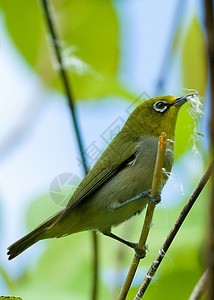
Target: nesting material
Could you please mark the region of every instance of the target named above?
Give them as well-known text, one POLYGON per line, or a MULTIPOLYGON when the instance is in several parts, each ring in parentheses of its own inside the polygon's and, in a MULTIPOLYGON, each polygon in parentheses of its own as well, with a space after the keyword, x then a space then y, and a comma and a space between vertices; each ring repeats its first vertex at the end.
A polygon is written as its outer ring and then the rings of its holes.
POLYGON ((178 185, 176 184, 179 183, 180 187, 181 194, 184 195, 184 190, 182 181, 180 177, 175 174, 171 172, 167 172, 165 168, 162 168, 162 172, 164 176, 165 175, 170 181, 171 179, 173 183, 173 187, 174 186, 178 185))
POLYGON ((187 95, 187 99, 190 105, 190 109, 188 111, 194 121, 194 125, 193 134, 191 137, 191 138, 193 142, 192 150, 195 156, 196 155, 198 154, 198 150, 196 145, 198 140, 199 140, 199 135, 202 136, 204 135, 202 134, 197 132, 197 127, 198 119, 202 116, 203 112, 202 110, 203 106, 202 101, 201 103, 202 97, 200 96, 199 95, 197 91, 194 93, 192 93, 187 95))
MULTIPOLYGON (((197 133, 197 129, 198 119, 202 116, 203 112, 202 110, 203 106, 201 100, 203 99, 199 95, 197 91, 193 92, 195 93, 192 93, 185 95, 190 105, 190 109, 188 111, 194 121, 194 125, 193 134, 191 138, 193 142, 192 150, 195 156, 196 155, 198 154, 198 150, 196 144, 199 139, 199 136, 203 136, 204 135, 198 132, 197 133)), ((171 172, 166 172, 166 171, 163 167, 162 171, 163 175, 164 175, 172 180, 174 185, 179 182, 181 193, 184 194, 184 191, 182 182, 180 178, 176 175, 171 172)), ((174 143, 174 140, 169 140, 168 138, 167 142, 170 143, 174 143)), ((166 150, 170 151, 170 148, 166 150)))

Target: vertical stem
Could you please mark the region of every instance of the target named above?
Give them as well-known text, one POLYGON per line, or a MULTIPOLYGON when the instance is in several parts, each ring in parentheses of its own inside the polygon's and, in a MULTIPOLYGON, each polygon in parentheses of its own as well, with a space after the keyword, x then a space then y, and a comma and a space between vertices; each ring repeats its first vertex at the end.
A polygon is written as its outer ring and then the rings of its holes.
POLYGON ((193 291, 189 299, 187 300, 200 300, 203 295, 205 292, 207 288, 208 278, 208 269, 206 269, 206 270, 201 277, 198 282, 196 286, 195 286, 193 291))
POLYGON ((41 0, 42 5, 45 16, 49 30, 51 35, 51 39, 59 65, 59 71, 62 82, 69 104, 71 114, 73 122, 75 129, 76 136, 78 143, 79 149, 81 156, 84 168, 85 173, 86 175, 88 171, 85 157, 83 147, 83 143, 80 134, 80 132, 77 120, 75 108, 74 103, 74 99, 70 86, 67 73, 64 67, 62 58, 58 42, 58 40, 56 32, 50 11, 49 5, 47 0, 41 0))
MULTIPOLYGON (((88 170, 83 148, 83 144, 77 120, 76 109, 75 111, 74 100, 67 73, 64 67, 57 36, 56 29, 55 31, 54 23, 50 11, 49 7, 48 0, 41 0, 41 3, 46 20, 49 31, 50 31, 52 44, 58 61, 60 77, 68 100, 70 111, 74 126, 82 161, 84 169, 85 175, 88 173, 88 170)), ((97 293, 98 271, 98 239, 96 233, 92 231, 93 251, 94 256, 93 265, 94 269, 93 269, 92 298, 92 300, 97 300, 97 293)))
MULTIPOLYGON (((207 46, 209 65, 210 75, 211 105, 210 128, 211 153, 211 154, 214 159, 214 31, 213 0, 205 0, 205 21, 207 36, 207 46)), ((209 289, 208 298, 209 300, 214 299, 214 241, 214 176, 212 179, 211 197, 210 208, 210 224, 209 233, 208 256, 209 278, 209 289)))
POLYGON ((95 231, 94 231, 90 234, 92 234, 93 248, 93 263, 94 271, 93 269, 92 288, 91 299, 93 300, 97 299, 98 281, 98 262, 99 264, 98 257, 98 239, 95 231))
MULTIPOLYGON (((163 132, 159 138, 159 143, 157 155, 155 168, 153 178, 151 193, 152 196, 155 197, 158 191, 160 183, 165 153, 166 143, 166 134, 163 132)), ((126 299, 126 297, 130 288, 132 282, 136 272, 140 261, 140 258, 135 254, 125 281, 120 293, 118 300, 122 300, 126 299)), ((155 207, 155 205, 151 202, 149 202, 143 226, 138 244, 139 248, 143 248, 143 247, 146 243, 150 228, 154 211, 155 207)))

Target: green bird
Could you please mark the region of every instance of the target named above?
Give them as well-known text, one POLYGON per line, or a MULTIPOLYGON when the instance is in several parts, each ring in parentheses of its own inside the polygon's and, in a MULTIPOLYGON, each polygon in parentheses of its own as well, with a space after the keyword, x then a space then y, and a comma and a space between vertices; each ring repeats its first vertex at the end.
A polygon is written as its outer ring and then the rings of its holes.
POLYGON ((121 130, 112 141, 93 167, 76 189, 66 207, 52 216, 25 236, 10 246, 8 249, 9 261, 40 240, 51 238, 57 238, 69 235, 75 233, 88 230, 98 231, 122 242, 136 250, 136 244, 126 241, 110 232, 112 227, 116 226, 135 215, 141 213, 150 199, 148 192, 151 188, 157 153, 159 137, 165 131, 168 140, 164 163, 164 167, 167 172, 170 172, 174 161, 174 141, 177 116, 180 108, 193 94, 188 94, 178 98, 171 96, 161 96, 150 99, 141 103, 131 114, 121 130))

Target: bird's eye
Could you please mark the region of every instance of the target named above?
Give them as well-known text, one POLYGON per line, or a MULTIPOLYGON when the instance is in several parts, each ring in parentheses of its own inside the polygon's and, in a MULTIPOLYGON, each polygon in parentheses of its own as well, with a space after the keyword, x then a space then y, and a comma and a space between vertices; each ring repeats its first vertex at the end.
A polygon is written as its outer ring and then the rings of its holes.
POLYGON ((165 103, 167 102, 161 101, 157 101, 159 102, 154 103, 153 108, 154 106, 155 111, 160 112, 164 112, 168 107, 169 106, 165 103))

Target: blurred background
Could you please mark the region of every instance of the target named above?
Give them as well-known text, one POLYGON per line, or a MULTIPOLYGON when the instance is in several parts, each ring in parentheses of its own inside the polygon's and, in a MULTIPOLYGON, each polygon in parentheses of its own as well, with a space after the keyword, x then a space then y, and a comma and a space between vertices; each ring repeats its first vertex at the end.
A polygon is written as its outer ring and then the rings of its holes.
MULTIPOLYGON (((105 1, 97 0, 60 1, 50 0, 50 9, 58 34, 58 41, 74 95, 77 118, 84 147, 84 153, 89 166, 93 166, 99 156, 122 127, 129 115, 140 101, 159 95, 169 95, 179 96, 190 92, 186 89, 196 89, 204 100, 204 113, 198 124, 197 130, 205 136, 193 137, 194 121, 188 111, 190 107, 186 104, 180 113, 176 129, 175 162, 171 176, 163 191, 162 202, 157 208, 148 241, 147 257, 142 262, 127 299, 132 299, 181 209, 197 183, 208 163, 209 136, 208 131, 209 109, 208 65, 207 60, 203 1, 154 1, 126 0, 105 1)), ((58 72, 58 65, 40 2, 27 0, 13 1, 7 0, 0 3, 0 207, 0 294, 21 296, 24 300, 69 299, 90 299, 92 276, 92 242, 90 233, 84 232, 60 239, 40 242, 12 261, 7 261, 6 250, 8 246, 53 213, 64 206, 75 188, 84 176, 84 171, 67 100, 58 72)), ((187 299, 205 268, 205 249, 208 213, 209 186, 202 193, 175 240, 146 294, 145 299, 173 299, 187 299)), ((100 263, 98 299, 116 299, 126 276, 133 254, 130 249, 98 234, 100 263)), ((116 228, 114 232, 132 241, 137 241, 143 222, 143 214, 116 228)))

